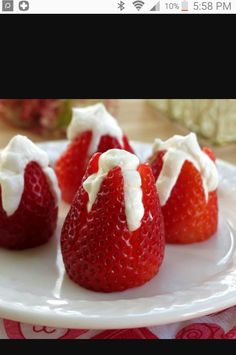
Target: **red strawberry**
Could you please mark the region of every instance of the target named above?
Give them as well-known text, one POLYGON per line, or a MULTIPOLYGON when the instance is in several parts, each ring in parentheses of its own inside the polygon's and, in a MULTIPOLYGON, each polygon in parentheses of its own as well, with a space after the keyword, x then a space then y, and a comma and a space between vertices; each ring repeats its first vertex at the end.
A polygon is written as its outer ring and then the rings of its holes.
MULTIPOLYGON (((57 161, 55 165, 55 171, 58 178, 59 184, 62 194, 62 199, 68 203, 72 203, 74 197, 81 183, 83 177, 86 170, 87 165, 92 155, 89 151, 90 151, 90 146, 92 142, 92 139, 94 139, 92 130, 88 130, 79 133, 72 141, 69 145, 66 150, 57 161)), ((123 147, 116 137, 106 134, 101 136, 100 140, 94 152, 92 153, 98 152, 102 153, 110 149, 115 148, 120 149, 124 149, 132 153, 134 153, 128 141, 127 137, 124 134, 122 138, 123 143, 123 147)), ((95 127, 99 126, 102 123, 99 121, 95 121, 94 124, 95 127)), ((98 105, 94 105, 94 110, 96 110, 96 107, 102 107, 98 105)), ((105 111, 101 112, 106 115, 105 111)), ((108 118, 108 124, 110 123, 108 118)), ((92 114, 95 112, 93 110, 92 114)), ((80 123, 78 121, 78 126, 80 123)), ((102 110, 105 110, 103 107, 102 110)))
POLYGON ((213 151, 208 147, 203 147, 202 149, 204 153, 208 155, 211 160, 215 162, 216 161, 216 157, 213 151))
POLYGON ((88 150, 91 140, 92 132, 83 132, 73 141, 70 144, 64 153, 60 157, 57 161, 55 165, 55 170, 58 180, 62 195, 62 199, 67 202, 71 203, 79 187, 85 170, 88 162, 88 150))
MULTIPOLYGON (((162 207, 163 217, 164 215, 166 241, 170 243, 190 243, 199 242, 208 239, 216 232, 218 221, 218 209, 217 194, 216 190, 209 192, 207 203, 206 201, 201 174, 190 161, 185 161, 179 175, 176 183, 171 192, 170 196, 167 201, 162 207)), ((157 180, 161 172, 163 165, 163 158, 167 151, 157 151, 149 160, 155 179, 157 180)), ((215 157, 210 148, 204 148, 202 151, 215 161, 215 157)))
POLYGON ((23 249, 37 246, 47 242, 55 230, 56 226, 58 210, 55 199, 49 187, 48 182, 40 166, 36 162, 31 162, 26 166, 24 177, 24 190, 19 207, 13 215, 9 216, 8 217, 2 206, 2 200, 1 185, 0 188, 0 246, 12 249, 23 249))
MULTIPOLYGON (((154 179, 150 166, 145 163, 138 166, 137 170, 141 178, 142 200, 144 211, 140 227, 133 231, 129 230, 126 217, 124 195, 124 180, 121 169, 118 165, 109 170, 103 181, 91 210, 88 213, 87 206, 89 197, 82 184, 78 190, 64 224, 61 236, 61 249, 66 270, 69 276, 73 281, 86 288, 96 291, 108 292, 119 291, 142 285, 153 277, 158 271, 163 259, 164 251, 164 224, 154 179)), ((90 161, 83 181, 98 171, 98 163, 102 153, 95 153, 90 161)))

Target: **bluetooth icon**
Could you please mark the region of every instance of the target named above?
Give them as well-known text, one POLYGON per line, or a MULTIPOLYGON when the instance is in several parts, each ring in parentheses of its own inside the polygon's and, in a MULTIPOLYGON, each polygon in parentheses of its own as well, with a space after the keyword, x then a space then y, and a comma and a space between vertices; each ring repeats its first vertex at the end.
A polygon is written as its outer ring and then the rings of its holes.
POLYGON ((124 10, 125 9, 125 5, 124 7, 125 3, 122 1, 121 0, 118 4, 118 9, 120 9, 120 11, 124 10))

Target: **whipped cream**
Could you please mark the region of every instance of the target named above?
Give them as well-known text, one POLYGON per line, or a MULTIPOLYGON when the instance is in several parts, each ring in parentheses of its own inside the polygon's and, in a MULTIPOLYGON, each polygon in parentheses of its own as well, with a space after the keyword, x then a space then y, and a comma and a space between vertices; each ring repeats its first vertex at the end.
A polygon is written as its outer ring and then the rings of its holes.
POLYGON ((198 142, 195 133, 191 133, 186 136, 175 135, 164 142, 160 139, 156 139, 153 146, 153 153, 165 150, 167 151, 163 158, 163 166, 160 174, 156 182, 156 185, 160 200, 161 206, 164 206, 170 196, 172 190, 176 183, 184 162, 187 161, 191 162, 200 173, 202 178, 203 187, 205 195, 206 201, 208 201, 208 195, 210 191, 214 191, 218 185, 218 172, 215 164, 202 150, 198 142))
POLYGON ((46 177, 52 192, 57 202, 59 201, 60 193, 56 176, 52 168, 49 167, 49 159, 47 153, 42 150, 30 141, 26 136, 17 135, 11 139, 11 140, 4 150, 0 154, 0 180, 2 199, 2 206, 8 216, 11 216, 18 209, 24 190, 24 171, 29 162, 35 162, 40 165, 46 177))
POLYGON ((141 177, 137 169, 139 165, 139 159, 134 155, 124 150, 116 149, 111 149, 100 155, 99 161, 99 168, 97 173, 91 175, 84 181, 83 186, 87 192, 89 197, 87 208, 89 213, 95 201, 101 185, 110 170, 115 167, 119 166, 121 169, 124 181, 124 191, 125 209, 127 224, 130 231, 134 231, 140 227, 142 218, 144 214, 144 208, 142 200, 143 195, 141 185, 141 177))
POLYGON ((91 155, 97 151, 100 139, 103 135, 109 135, 116 138, 123 148, 123 135, 122 131, 114 117, 107 111, 105 107, 102 103, 99 103, 94 105, 83 108, 78 108, 76 107, 72 109, 72 120, 67 130, 67 136, 69 140, 75 139, 81 132, 88 131, 92 131, 92 138, 91 143, 89 149, 89 154, 91 155))

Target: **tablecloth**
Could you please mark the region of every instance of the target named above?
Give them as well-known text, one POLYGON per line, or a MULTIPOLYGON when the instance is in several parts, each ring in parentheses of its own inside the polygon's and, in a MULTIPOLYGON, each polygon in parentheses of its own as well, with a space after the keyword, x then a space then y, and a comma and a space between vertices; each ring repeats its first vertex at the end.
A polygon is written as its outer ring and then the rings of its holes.
POLYGON ((61 328, 53 328, 45 326, 32 325, 4 319, 0 319, 0 338, 3 339, 236 339, 236 306, 234 306, 225 310, 202 317, 182 322, 175 323, 167 325, 144 328, 127 329, 105 330, 63 329, 61 328))

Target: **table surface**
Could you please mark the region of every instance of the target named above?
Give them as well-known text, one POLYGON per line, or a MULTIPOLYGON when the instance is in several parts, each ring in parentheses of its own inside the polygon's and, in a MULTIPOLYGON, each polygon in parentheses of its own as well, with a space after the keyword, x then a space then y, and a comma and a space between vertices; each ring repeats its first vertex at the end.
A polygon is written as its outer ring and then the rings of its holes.
MULTIPOLYGON (((121 100, 118 106, 117 117, 119 123, 124 131, 131 140, 137 140, 152 143, 155 138, 158 137, 162 139, 166 139, 174 134, 186 134, 188 131, 183 127, 167 118, 148 103, 143 100, 121 100)), ((0 121, 0 148, 3 148, 15 134, 22 134, 26 135, 35 142, 39 142, 45 140, 45 138, 25 130, 11 127, 0 121)), ((217 157, 236 164, 236 143, 222 147, 212 147, 215 152, 217 157)))

